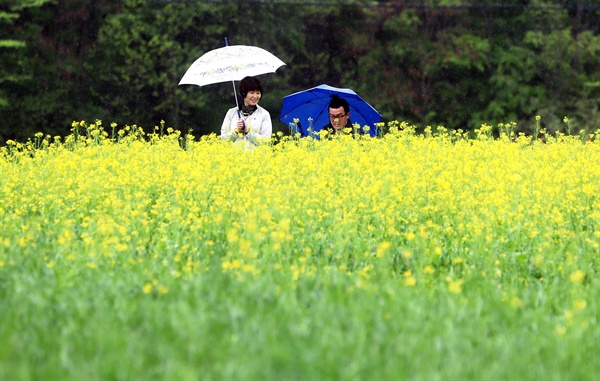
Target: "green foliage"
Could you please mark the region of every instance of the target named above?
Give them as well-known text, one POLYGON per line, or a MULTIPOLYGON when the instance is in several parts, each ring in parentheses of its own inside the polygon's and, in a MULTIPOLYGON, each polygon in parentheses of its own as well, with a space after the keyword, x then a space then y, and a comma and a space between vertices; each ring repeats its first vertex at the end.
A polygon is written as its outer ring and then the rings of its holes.
POLYGON ((235 103, 231 84, 217 84, 204 87, 177 85, 186 70, 201 54, 224 45, 225 36, 233 44, 257 45, 270 51, 287 63, 275 73, 262 76, 266 89, 261 104, 271 112, 275 132, 287 130, 278 120, 283 96, 324 83, 354 89, 387 119, 403 118, 421 126, 438 125, 473 130, 484 121, 494 124, 516 121, 518 131, 531 132, 534 127, 526 122, 536 115, 544 115, 544 127, 551 132, 561 129, 563 116, 570 116, 574 129, 592 129, 599 117, 599 43, 598 10, 578 3, 537 0, 524 5, 521 1, 509 0, 500 5, 492 1, 434 1, 418 6, 408 1, 351 1, 329 2, 322 6, 290 1, 284 6, 275 2, 169 2, 134 0, 96 2, 91 0, 32 0, 17 2, 0 1, 0 21, 7 29, 0 42, 0 116, 5 123, 0 129, 0 145, 8 138, 25 139, 36 131, 65 135, 72 119, 134 121, 149 128, 164 120, 176 128, 204 134, 218 131, 225 111, 235 103))
POLYGON ((0 48, 22 48, 26 46, 26 43, 22 41, 14 40, 0 40, 0 48))
POLYGON ((135 122, 146 126, 156 124, 163 118, 173 122, 176 127, 189 123, 190 119, 207 107, 210 92, 193 94, 190 88, 177 88, 177 83, 189 65, 205 51, 222 44, 225 27, 206 27, 207 21, 214 17, 223 18, 212 6, 198 3, 188 4, 170 4, 156 8, 140 7, 140 1, 125 1, 126 7, 124 12, 109 17, 99 33, 98 47, 85 65, 87 69, 97 73, 91 85, 92 95, 107 107, 105 119, 110 118, 118 122, 123 122, 123 118, 135 117, 135 122), (194 17, 186 17, 191 13, 194 17), (180 117, 183 121, 177 122, 180 117))
POLYGON ((101 108, 89 95, 88 82, 93 73, 86 72, 83 67, 87 52, 92 48, 95 42, 97 29, 105 13, 115 11, 118 0, 108 0, 100 3, 85 1, 34 1, 19 2, 11 5, 12 9, 18 9, 18 16, 7 30, 7 35, 11 40, 22 41, 26 44, 22 48, 5 50, 6 54, 0 55, 1 78, 10 78, 10 81, 4 81, 2 88, 6 98, 5 107, 0 107, 0 118, 6 122, 0 130, 0 144, 9 139, 25 139, 40 130, 52 135, 66 135, 72 119, 89 112, 94 114, 101 108))
POLYGON ((538 114, 547 115, 545 122, 550 131, 560 129, 563 116, 572 115, 578 122, 578 126, 590 131, 598 119, 598 93, 595 84, 598 73, 591 67, 598 67, 597 36, 591 31, 573 32, 574 16, 548 2, 540 1, 532 9, 516 6, 495 7, 493 2, 466 10, 452 9, 451 2, 442 4, 451 8, 424 7, 420 9, 403 8, 400 2, 396 11, 382 12, 371 45, 359 59, 357 74, 347 76, 353 85, 389 119, 400 115, 422 125, 442 124, 454 128, 474 129, 484 121, 491 121, 495 124, 511 121, 518 122, 520 131, 531 132, 531 126, 525 125, 525 121, 538 114))
POLYGON ((56 4, 60 1, 58 0, 19 0, 12 5, 12 9, 16 11, 22 10, 28 8, 40 7, 45 5, 48 4, 56 4))
MULTIPOLYGON (((22 56, 18 50, 26 47, 26 42, 18 39, 8 39, 2 38, 0 41, 0 49, 3 53, 0 57, 0 82, 3 86, 0 89, 0 110, 7 110, 11 104, 10 93, 7 89, 7 83, 13 84, 20 82, 27 76, 18 75, 19 65, 22 56)), ((13 25, 20 15, 19 11, 27 7, 38 7, 49 1, 47 0, 39 0, 35 1, 29 0, 15 3, 2 0, 0 3, 0 24, 9 25, 4 27, 9 33, 14 29, 13 25)), ((4 142, 0 131, 0 144, 4 142)))
POLYGON ((5 23, 11 23, 14 19, 18 18, 18 14, 16 13, 11 13, 3 11, 0 11, 0 22, 5 23))
MULTIPOLYGON (((597 124, 599 112, 598 100, 600 96, 599 88, 593 85, 600 74, 593 68, 600 66, 600 56, 598 52, 600 45, 600 38, 587 31, 574 37, 569 29, 547 33, 532 31, 525 33, 523 45, 511 47, 507 52, 498 51, 496 61, 500 65, 490 79, 490 83, 495 91, 496 97, 480 116, 499 123, 504 117, 521 124, 535 115, 545 115, 545 128, 552 132, 559 130, 564 116, 569 116, 577 122, 577 129, 593 130, 597 124)), ((527 126, 524 131, 531 132, 532 126, 527 126)))

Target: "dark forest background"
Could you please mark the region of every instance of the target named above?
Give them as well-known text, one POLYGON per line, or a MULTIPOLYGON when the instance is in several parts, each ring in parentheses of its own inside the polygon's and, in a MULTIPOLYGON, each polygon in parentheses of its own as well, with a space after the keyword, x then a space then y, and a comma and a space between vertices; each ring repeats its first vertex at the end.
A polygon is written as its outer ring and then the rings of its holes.
POLYGON ((535 128, 535 115, 542 115, 543 126, 551 132, 564 128, 563 117, 568 116, 576 134, 581 128, 591 132, 600 128, 600 2, 596 0, 574 1, 558 0, 450 1, 313 1, 73 0, 0 0, 0 146, 10 139, 25 141, 39 131, 52 136, 69 134, 72 121, 101 119, 105 126, 115 121, 119 126, 136 124, 149 131, 164 119, 166 125, 198 136, 219 131, 225 111, 235 104, 231 83, 204 86, 176 86, 191 63, 209 50, 224 46, 225 36, 231 44, 255 45, 270 51, 287 63, 274 74, 261 75, 266 90, 261 104, 271 112, 275 131, 288 129, 278 119, 283 96, 324 83, 338 87, 352 88, 384 116, 384 121, 401 120, 422 127, 442 125, 452 129, 472 130, 484 123, 495 126, 499 123, 516 122, 518 131, 529 133, 535 128))

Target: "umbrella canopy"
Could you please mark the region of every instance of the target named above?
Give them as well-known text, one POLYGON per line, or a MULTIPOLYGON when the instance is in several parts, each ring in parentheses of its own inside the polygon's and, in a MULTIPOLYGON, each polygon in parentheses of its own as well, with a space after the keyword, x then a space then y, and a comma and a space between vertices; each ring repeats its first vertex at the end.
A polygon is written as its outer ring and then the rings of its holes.
POLYGON ((235 80, 240 80, 247 76, 254 76, 266 73, 274 73, 281 66, 286 64, 271 53, 259 47, 242 45, 228 45, 227 39, 225 39, 226 46, 221 48, 209 51, 196 60, 188 69, 180 81, 179 85, 189 84, 201 86, 211 84, 231 81, 232 82, 236 104, 239 107, 235 89, 235 80))
POLYGON ((266 73, 274 73, 281 66, 286 64, 271 53, 261 48, 253 46, 237 45, 230 45, 207 52, 195 61, 188 69, 180 81, 178 85, 189 84, 201 86, 211 84, 239 80, 247 76, 254 76, 266 73))
POLYGON ((307 127, 310 125, 309 118, 312 118, 313 131, 318 132, 329 123, 329 115, 328 108, 331 96, 335 94, 349 102, 350 111, 350 119, 352 123, 356 123, 360 125, 362 129, 366 124, 370 127, 369 132, 372 137, 377 136, 377 127, 375 124, 382 120, 382 116, 370 105, 366 102, 351 89, 338 88, 323 84, 316 87, 289 95, 283 98, 283 103, 280 116, 280 120, 287 125, 295 121, 293 119, 299 119, 301 127, 301 132, 304 136, 308 134, 307 127))

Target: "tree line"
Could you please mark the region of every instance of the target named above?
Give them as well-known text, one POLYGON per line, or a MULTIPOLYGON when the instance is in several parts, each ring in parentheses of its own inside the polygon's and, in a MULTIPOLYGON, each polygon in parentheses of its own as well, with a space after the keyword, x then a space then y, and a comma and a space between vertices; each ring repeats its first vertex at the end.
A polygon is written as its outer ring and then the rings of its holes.
POLYGON ((417 3, 406 0, 306 2, 239 1, 53 0, 0 0, 0 21, 3 31, 0 37, 0 145, 9 139, 26 140, 39 131, 52 136, 69 134, 73 120, 137 125, 149 130, 163 121, 169 126, 197 136, 219 131, 224 114, 235 102, 231 83, 205 86, 176 86, 188 67, 205 52, 224 46, 226 36, 231 44, 254 45, 270 51, 287 64, 274 73, 261 76, 266 88, 261 104, 271 112, 275 131, 288 131, 278 119, 283 96, 325 83, 337 87, 352 88, 383 115, 384 120, 403 120, 416 125, 471 130, 483 124, 517 122, 517 130, 529 133, 535 128, 535 115, 541 115, 543 125, 550 133, 563 128, 563 118, 568 115, 572 131, 594 131, 599 127, 600 71, 600 6, 594 2, 566 0, 507 0, 502 3, 484 0, 435 0, 417 3))

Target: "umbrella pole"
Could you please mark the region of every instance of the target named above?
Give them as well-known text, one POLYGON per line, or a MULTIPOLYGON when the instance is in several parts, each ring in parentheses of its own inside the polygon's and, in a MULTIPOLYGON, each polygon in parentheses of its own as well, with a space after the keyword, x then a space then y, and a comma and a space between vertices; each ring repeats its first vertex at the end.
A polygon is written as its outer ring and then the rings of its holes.
MULTIPOLYGON (((236 103, 236 107, 238 114, 238 118, 241 118, 241 115, 237 97, 234 80, 232 78, 232 83, 234 96, 236 103)), ((229 46, 227 37, 225 37, 225 46, 229 46)), ((244 126, 245 128, 245 123, 243 122, 242 122, 244 126)))
POLYGON ((236 105, 238 112, 239 115, 239 106, 237 97, 236 93, 235 84, 234 80, 232 80, 233 91, 235 100, 236 101, 236 105))

